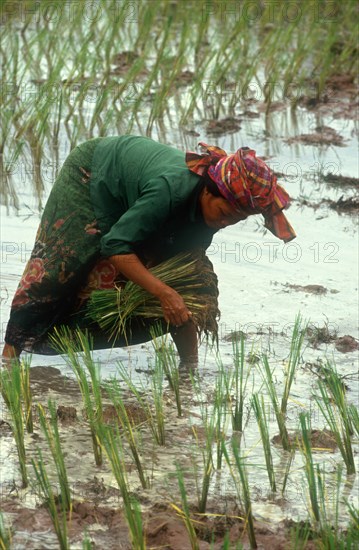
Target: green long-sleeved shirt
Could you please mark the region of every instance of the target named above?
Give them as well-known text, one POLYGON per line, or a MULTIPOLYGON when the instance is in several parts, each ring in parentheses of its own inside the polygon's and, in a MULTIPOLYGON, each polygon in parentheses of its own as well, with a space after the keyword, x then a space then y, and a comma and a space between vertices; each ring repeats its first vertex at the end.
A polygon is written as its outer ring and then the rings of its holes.
POLYGON ((162 260, 182 251, 199 247, 206 248, 210 245, 215 231, 205 224, 200 210, 198 201, 201 185, 199 176, 190 172, 185 162, 185 153, 169 146, 161 144, 145 137, 125 136, 104 138, 99 141, 95 149, 92 163, 90 185, 91 197, 98 224, 103 234, 101 242, 101 255, 107 256, 132 253, 150 255, 162 260))

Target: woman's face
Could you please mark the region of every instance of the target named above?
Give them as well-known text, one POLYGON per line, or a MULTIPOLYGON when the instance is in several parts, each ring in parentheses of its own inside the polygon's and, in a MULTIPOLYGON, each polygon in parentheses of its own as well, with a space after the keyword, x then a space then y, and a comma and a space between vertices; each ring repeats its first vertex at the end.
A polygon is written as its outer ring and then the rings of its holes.
POLYGON ((202 214, 206 224, 210 227, 218 230, 234 224, 245 219, 249 216, 249 213, 233 207, 225 198, 212 195, 206 188, 204 188, 199 198, 202 214))

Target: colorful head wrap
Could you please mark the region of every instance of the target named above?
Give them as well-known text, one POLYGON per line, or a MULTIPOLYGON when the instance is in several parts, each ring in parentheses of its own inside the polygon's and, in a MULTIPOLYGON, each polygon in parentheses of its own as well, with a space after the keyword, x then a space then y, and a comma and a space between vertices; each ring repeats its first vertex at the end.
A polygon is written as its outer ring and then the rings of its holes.
POLYGON ((207 173, 217 185, 220 192, 233 206, 245 209, 254 214, 261 213, 265 219, 265 226, 275 235, 286 242, 295 238, 296 234, 282 211, 289 203, 290 199, 288 193, 277 182, 276 176, 264 162, 256 156, 255 151, 246 147, 240 148, 234 154, 229 155, 221 148, 214 146, 210 146, 202 142, 198 144, 205 149, 205 154, 186 152, 186 162, 190 171, 202 176, 207 173))

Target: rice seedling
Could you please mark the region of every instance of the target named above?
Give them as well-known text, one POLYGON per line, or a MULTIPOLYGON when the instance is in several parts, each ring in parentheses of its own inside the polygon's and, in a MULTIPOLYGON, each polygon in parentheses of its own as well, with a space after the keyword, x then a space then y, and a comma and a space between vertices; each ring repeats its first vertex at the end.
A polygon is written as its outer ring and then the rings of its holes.
POLYGON ((3 397, 10 414, 11 426, 16 445, 23 488, 28 486, 28 478, 26 464, 26 453, 24 437, 24 429, 25 417, 22 402, 22 384, 21 367, 19 361, 14 361, 10 369, 3 369, 0 373, 0 385, 1 393, 3 397))
POLYGON ((333 434, 337 445, 341 453, 343 459, 345 463, 348 475, 356 473, 355 463, 351 440, 352 427, 351 416, 346 400, 343 400, 343 390, 341 382, 339 378, 334 375, 331 379, 331 389, 329 393, 326 383, 322 381, 318 381, 320 396, 316 395, 314 397, 317 404, 325 420, 333 434))
POLYGON ((292 545, 289 547, 295 550, 304 550, 307 548, 307 544, 309 539, 312 535, 311 528, 309 521, 305 521, 303 522, 298 522, 295 526, 291 528, 290 533, 290 544, 292 545))
MULTIPOLYGON (((205 260, 199 259, 191 252, 180 254, 150 269, 153 274, 165 283, 175 289, 182 297, 187 306, 192 313, 194 321, 200 330, 207 330, 209 325, 216 332, 216 325, 214 321, 218 314, 217 306, 216 293, 209 292, 215 288, 215 275, 205 265, 205 260), (207 294, 202 294, 197 292, 200 288, 209 290, 207 294)), ((91 295, 88 307, 88 316, 92 318, 113 337, 121 334, 126 336, 131 318, 135 316, 146 318, 163 318, 163 313, 159 300, 138 285, 129 280, 124 287, 112 290, 95 291, 91 295)))
POLYGON ((318 463, 315 468, 315 478, 318 500, 319 521, 317 521, 316 528, 313 535, 317 538, 316 543, 316 547, 320 549, 340 549, 355 548, 355 538, 359 541, 358 533, 354 526, 349 525, 345 532, 341 531, 339 524, 340 493, 342 480, 343 467, 340 465, 336 471, 329 488, 326 471, 320 468, 318 463))
MULTIPOLYGON (((216 469, 220 470, 222 466, 223 452, 223 442, 228 431, 228 378, 222 365, 222 367, 215 381, 215 385, 213 399, 213 409, 211 413, 215 431, 216 457, 216 469)), ((208 415, 206 411, 204 418, 206 424, 208 421, 208 415)))
POLYGON ((38 448, 38 455, 37 459, 31 459, 32 464, 40 491, 50 515, 59 544, 61 550, 69 550, 67 516, 65 502, 61 498, 61 513, 58 508, 58 501, 57 497, 54 493, 48 475, 42 455, 41 450, 38 448))
POLYGON ((224 537, 223 542, 221 548, 223 550, 242 550, 245 548, 244 547, 241 542, 237 542, 235 543, 231 542, 229 532, 227 531, 224 537))
POLYGON ((348 407, 348 412, 350 416, 351 420, 351 424, 353 428, 353 430, 357 437, 359 437, 359 411, 357 407, 353 404, 349 404, 348 407))
POLYGON ((286 465, 284 472, 282 485, 281 492, 282 496, 284 495, 286 488, 291 468, 292 465, 294 460, 295 454, 295 448, 292 448, 290 452, 289 456, 287 460, 286 465))
POLYGON ((102 426, 102 438, 105 450, 111 466, 112 471, 119 487, 123 501, 124 511, 127 522, 129 528, 132 547, 141 550, 145 550, 146 546, 145 536, 143 528, 142 518, 140 506, 138 502, 131 495, 128 488, 128 483, 126 473, 126 466, 124 462, 122 443, 118 430, 114 431, 111 427, 102 426))
POLYGON ((354 529, 358 534, 359 530, 359 508, 354 505, 347 500, 344 502, 346 502, 347 508, 351 518, 352 524, 354 529))
POLYGON ((212 414, 214 409, 209 409, 207 405, 202 403, 204 398, 201 387, 198 374, 190 373, 190 377, 193 389, 196 393, 198 401, 201 403, 201 410, 202 426, 204 430, 204 442, 199 439, 198 435, 198 431, 195 425, 192 426, 192 431, 196 442, 196 446, 201 458, 202 465, 200 474, 195 457, 192 457, 195 471, 195 481, 199 512, 204 513, 206 509, 208 494, 211 480, 215 470, 213 460, 213 445, 215 444, 217 435, 217 428, 216 415, 212 414))
POLYGON ((359 541, 358 533, 351 528, 344 531, 337 531, 328 528, 328 530, 323 533, 319 533, 315 541, 317 550, 325 550, 329 549, 338 550, 357 549, 359 541))
POLYGON ((32 397, 30 385, 30 369, 31 359, 26 358, 21 360, 20 365, 20 369, 22 392, 22 397, 24 404, 24 411, 26 427, 28 433, 33 433, 33 427, 32 404, 32 397))
POLYGON ((159 328, 155 327, 150 330, 153 339, 152 341, 156 356, 156 363, 160 362, 165 375, 171 389, 174 393, 178 415, 180 418, 182 415, 182 407, 180 389, 180 381, 179 370, 173 345, 167 345, 166 340, 167 340, 166 336, 163 336, 159 328))
POLYGON ((93 549, 93 545, 92 542, 87 533, 85 533, 85 536, 82 542, 82 550, 91 550, 93 549))
POLYGON ((286 425, 285 413, 284 415, 279 404, 279 400, 275 386, 271 369, 267 356, 263 354, 262 361, 264 368, 265 376, 264 380, 275 414, 279 430, 282 445, 284 450, 290 450, 291 446, 286 425))
POLYGON ((145 412, 149 422, 150 429, 154 438, 158 445, 165 445, 165 419, 163 401, 163 371, 161 363, 157 361, 155 370, 151 379, 151 387, 153 399, 153 405, 146 396, 146 391, 144 387, 142 393, 133 383, 126 369, 122 364, 118 364, 118 371, 122 380, 125 382, 131 392, 135 397, 140 406, 145 412))
POLYGON ((241 333, 240 337, 235 337, 232 342, 233 350, 233 369, 232 376, 225 380, 227 394, 227 398, 231 405, 230 410, 231 410, 232 428, 235 431, 242 433, 244 428, 244 405, 245 397, 248 393, 247 388, 248 382, 251 372, 251 365, 245 370, 245 336, 241 333))
POLYGON ((213 446, 216 436, 216 431, 214 422, 209 422, 204 425, 205 431, 205 440, 204 444, 200 441, 195 427, 192 428, 196 442, 197 448, 199 450, 202 460, 202 477, 198 472, 198 468, 195 464, 195 480, 198 504, 198 509, 200 513, 205 513, 206 509, 210 483, 214 473, 213 455, 212 457, 213 450, 213 446))
POLYGON ((310 440, 310 431, 311 431, 309 415, 306 413, 300 413, 299 417, 301 429, 301 438, 298 443, 301 449, 305 463, 304 466, 306 479, 307 479, 312 515, 317 523, 319 524, 321 519, 321 513, 319 505, 318 493, 317 478, 315 472, 315 468, 313 460, 311 443, 310 440))
POLYGON ((48 408, 50 415, 50 419, 47 419, 46 414, 42 405, 38 404, 39 421, 52 456, 56 469, 60 488, 61 502, 63 510, 71 510, 72 497, 65 463, 59 435, 57 413, 56 406, 50 399, 48 402, 48 408))
POLYGON ((223 445, 228 426, 226 425, 227 413, 227 403, 225 377, 222 370, 216 379, 213 400, 213 404, 210 408, 203 401, 204 398, 198 375, 190 374, 193 389, 196 393, 201 409, 202 426, 204 430, 204 443, 199 440, 196 425, 192 429, 196 442, 197 449, 199 450, 202 461, 202 475, 199 474, 198 468, 195 464, 196 482, 196 488, 199 512, 204 513, 206 509, 208 494, 211 480, 215 472, 215 468, 220 469, 222 465, 223 445), (213 459, 214 445, 216 448, 216 465, 213 459))
POLYGON ((271 489, 273 493, 277 490, 272 456, 271 449, 271 445, 269 436, 269 432, 265 408, 263 396, 259 398, 258 394, 254 394, 252 398, 252 406, 254 410, 260 433, 262 441, 265 457, 267 471, 271 489))
MULTIPOLYGON (((287 99, 286 90, 293 84, 308 94, 315 84, 318 99, 331 76, 337 74, 356 75, 356 53, 355 2, 345 2, 332 20, 315 16, 311 2, 302 4, 300 18, 292 21, 277 19, 288 7, 280 0, 275 11, 265 3, 260 17, 249 25, 246 17, 227 17, 225 31, 222 22, 223 12, 210 4, 193 3, 190 10, 184 12, 178 5, 163 0, 158 2, 139 2, 137 6, 112 0, 99 18, 93 18, 90 23, 83 17, 82 4, 71 6, 71 26, 63 25, 63 16, 43 20, 43 26, 31 23, 31 12, 36 13, 37 5, 35 0, 27 2, 28 15, 19 21, 15 15, 3 18, 2 35, 3 79, 5 83, 19 83, 21 97, 11 89, 5 96, 7 109, 17 117, 17 124, 4 123, 3 149, 5 154, 15 151, 20 134, 26 144, 38 142, 39 150, 53 149, 52 138, 66 132, 72 144, 104 131, 106 113, 114 107, 119 112, 123 131, 131 131, 134 124, 141 133, 150 135, 156 122, 162 128, 187 123, 194 114, 200 119, 231 114, 247 95, 248 86, 254 81, 262 91, 264 79, 270 82, 265 88, 266 109, 275 98, 287 99), (62 117, 57 111, 59 102, 51 100, 51 94, 39 92, 49 84, 67 91, 68 99, 63 94, 62 117), (114 64, 119 47, 138 56, 130 66, 123 68, 114 64), (189 68, 194 76, 183 91, 177 86, 177 76, 189 68), (126 101, 128 85, 143 82, 132 102, 126 101), (236 86, 235 92, 225 93, 229 69, 236 86), (130 10, 138 11, 136 25, 126 24, 130 10), (90 88, 107 91, 97 94, 91 106, 88 97, 90 88), (95 52, 93 45, 95 39, 103 44, 101 52, 95 52), (137 115, 140 111, 148 122, 144 128, 137 115), (211 86, 216 90, 203 98, 203 90, 211 86), (31 119, 32 132, 22 132, 28 124, 31 119), (35 84, 27 93, 26 82, 35 84), (109 92, 113 83, 118 92, 109 92), (165 24, 157 25, 159 18, 165 24)), ((105 130, 115 135, 118 122, 114 116, 105 130)), ((65 13, 62 4, 52 4, 55 13, 65 13)), ((37 170, 35 180, 41 193, 41 173, 37 170)), ((21 162, 27 155, 28 147, 21 147, 21 162)), ((33 163, 40 158, 36 152, 33 163)), ((293 105, 297 104, 299 98, 294 98, 293 105)))
POLYGON ((193 525, 193 521, 191 520, 189 507, 186 489, 185 487, 183 473, 181 469, 177 463, 176 468, 176 473, 180 492, 182 505, 182 510, 172 503, 171 506, 179 515, 183 520, 190 540, 191 550, 199 550, 199 545, 197 537, 196 532, 193 525))
POLYGON ((12 537, 12 533, 10 528, 5 526, 4 518, 2 513, 0 511, 0 550, 10 550, 11 546, 12 537))
MULTIPOLYGON (((321 384, 325 384, 330 393, 331 399, 337 408, 342 420, 347 426, 350 435, 353 435, 354 431, 358 429, 358 418, 355 426, 352 425, 353 411, 353 407, 350 407, 347 401, 345 384, 343 382, 336 369, 336 366, 327 361, 325 366, 323 367, 324 377, 321 384)), ((359 416, 358 410, 356 408, 357 416, 359 416)), ((354 419, 357 417, 354 413, 354 419)))
POLYGON ((239 500, 243 503, 246 515, 245 520, 245 527, 247 531, 251 549, 256 549, 257 545, 254 527, 254 520, 252 512, 252 506, 250 493, 248 479, 244 462, 244 458, 240 454, 238 443, 234 440, 232 440, 232 449, 236 468, 236 472, 233 466, 227 449, 225 445, 223 445, 223 452, 229 468, 231 476, 235 484, 239 500), (240 483, 238 485, 237 473, 239 475, 240 483))
POLYGON ((65 354, 66 361, 73 371, 76 377, 82 396, 87 417, 89 422, 92 440, 95 462, 97 466, 102 465, 102 447, 100 438, 101 426, 103 419, 103 408, 101 390, 99 365, 94 362, 91 351, 92 347, 92 342, 82 331, 78 330, 72 333, 70 330, 63 328, 59 329, 55 328, 54 333, 51 339, 53 345, 60 353, 65 354), (91 383, 89 383, 84 366, 85 366, 90 376, 91 383), (79 353, 81 351, 84 367, 81 363, 79 353))
POLYGON ((145 489, 150 487, 150 482, 145 473, 141 458, 141 454, 139 448, 140 435, 138 430, 137 430, 133 419, 129 414, 123 399, 120 388, 114 381, 107 382, 106 389, 109 395, 113 404, 114 404, 118 419, 120 423, 128 444, 137 469, 141 485, 145 489))
POLYGON ((151 376, 151 392, 153 400, 156 431, 156 440, 159 445, 165 445, 166 436, 165 425, 164 396, 163 398, 164 386, 164 376, 163 363, 157 356, 155 359, 155 367, 152 375, 151 376))
POLYGON ((303 342, 306 332, 306 328, 308 323, 304 323, 300 314, 298 314, 295 319, 291 341, 290 347, 290 351, 287 366, 285 372, 285 384, 281 402, 281 411, 282 415, 286 415, 289 396, 294 377, 301 355, 303 342))

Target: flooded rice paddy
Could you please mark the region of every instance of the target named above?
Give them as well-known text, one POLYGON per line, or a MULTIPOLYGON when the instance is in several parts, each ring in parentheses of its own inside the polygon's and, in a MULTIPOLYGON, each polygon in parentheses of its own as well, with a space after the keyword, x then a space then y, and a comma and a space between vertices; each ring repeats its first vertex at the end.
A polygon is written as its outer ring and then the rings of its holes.
MULTIPOLYGON (((173 522, 179 527, 168 544, 169 548, 189 548, 181 523, 169 510, 171 503, 180 504, 175 469, 177 461, 185 471, 189 497, 195 505, 195 464, 200 464, 200 455, 194 434, 203 432, 201 413, 206 406, 210 412, 221 363, 229 372, 233 367, 232 334, 242 332, 245 336, 246 358, 245 368, 250 372, 245 400, 246 422, 241 444, 246 460, 254 515, 264 534, 262 544, 266 549, 266 538, 277 531, 277 543, 282 544, 284 521, 304 521, 308 516, 308 492, 304 481, 303 458, 298 450, 295 455, 284 494, 273 495, 269 487, 262 444, 250 403, 253 393, 258 391, 265 396, 271 438, 279 432, 259 367, 261 353, 268 354, 277 390, 281 394, 295 316, 299 311, 312 328, 311 338, 307 335, 291 391, 287 416, 288 430, 298 430, 300 412, 309 411, 313 428, 323 430, 325 422, 313 398, 318 378, 326 361, 335 362, 339 373, 346 380, 348 402, 357 404, 359 398, 357 372, 358 315, 357 304, 358 259, 357 218, 352 212, 331 207, 341 198, 357 197, 357 179, 351 186, 331 185, 322 176, 328 173, 353 178, 357 176, 356 121, 322 119, 323 124, 329 125, 345 138, 345 147, 283 143, 281 126, 288 123, 288 111, 270 114, 274 134, 264 140, 258 137, 263 129, 263 115, 239 132, 213 140, 199 127, 195 127, 200 135, 185 144, 193 149, 197 140, 214 141, 229 151, 241 144, 249 144, 268 160, 277 172, 286 174, 286 185, 293 199, 288 215, 298 234, 297 240, 285 246, 263 231, 259 221, 252 219, 219 232, 208 252, 219 278, 221 319, 218 353, 204 342, 201 346, 198 373, 202 394, 197 396, 185 373, 180 388, 184 412, 182 418, 178 418, 173 394, 167 386, 164 390, 166 446, 156 446, 147 427, 142 427, 141 451, 151 483, 151 489, 141 489, 133 464, 127 455, 129 484, 146 517, 148 541, 155 540, 152 515, 154 506, 168 527, 173 522), (251 353, 257 360, 247 361, 251 353)), ((76 419, 61 424, 60 433, 74 500, 113 510, 121 507, 121 497, 107 462, 101 467, 95 467, 88 426, 84 417, 81 396, 73 375, 64 358, 32 355, 31 362, 33 400, 45 404, 50 397, 60 406, 76 408, 76 419)), ((57 548, 58 544, 34 487, 22 490, 14 441, 3 423, 1 437, 1 487, 6 517, 10 523, 14 520, 13 548, 57 548)), ((20 208, 16 215, 2 207, 2 287, 1 316, 4 330, 13 293, 32 247, 39 218, 32 210, 33 197, 23 191, 19 197, 20 208)), ((80 547, 86 529, 95 547, 128 548, 125 522, 105 516, 98 519, 94 510, 77 511, 76 504, 70 529, 71 548, 80 547), (118 535, 122 544, 113 541, 118 535)), ((122 362, 138 386, 149 387, 154 359, 153 346, 149 344, 128 348, 97 351, 93 355, 99 362, 103 381, 115 376, 117 363, 122 362)), ((208 499, 208 512, 236 516, 237 494, 228 469, 224 466, 212 476, 208 499)), ((314 452, 315 460, 327 474, 329 509, 335 501, 330 492, 336 493, 335 472, 342 459, 339 451, 323 449, 314 452)), ((357 505, 359 485, 357 476, 344 476, 341 481, 339 526, 346 527, 348 519, 344 498, 357 505)), ((279 484, 287 464, 289 454, 278 445, 273 445, 274 470, 279 484)), ((46 447, 39 426, 35 424, 35 434, 26 436, 26 447, 31 458, 37 446, 46 447)), ((297 133, 308 133, 316 116, 303 111, 298 117, 297 133)), ((228 519, 227 526, 233 540, 247 540, 238 534, 228 519)), ((232 431, 228 416, 226 423, 226 440, 230 441, 232 431)), ((2 401, 2 419, 8 423, 8 414, 2 401)), ((215 533, 218 526, 206 524, 206 529, 215 533)), ((357 464, 358 444, 354 440, 355 459, 357 464)), ((213 540, 223 540, 223 535, 216 534, 213 540)), ((203 542, 202 549, 211 546, 203 542)))
MULTIPOLYGON (((316 537, 303 453, 297 447, 294 454, 283 450, 278 437, 278 425, 263 374, 263 355, 267 355, 278 397, 282 396, 296 314, 308 325, 289 398, 286 425, 293 439, 300 428, 300 414, 306 411, 311 419, 313 458, 324 480, 326 521, 338 532, 347 532, 351 519, 348 506, 359 509, 359 474, 346 475, 344 463, 314 396, 319 394, 318 381, 325 379, 328 363, 335 364, 344 384, 347 402, 357 407, 359 400, 358 367, 359 334, 358 329, 358 131, 357 104, 352 79, 331 78, 327 99, 320 101, 305 93, 294 109, 292 103, 279 99, 268 106, 259 93, 231 107, 233 88, 222 88, 220 103, 216 94, 199 105, 185 122, 178 123, 194 95, 186 92, 185 80, 191 81, 193 74, 181 72, 180 107, 175 96, 158 122, 151 121, 156 88, 152 89, 133 119, 109 120, 98 129, 102 136, 122 132, 142 133, 184 150, 195 150, 199 141, 215 144, 230 152, 241 146, 250 146, 270 165, 293 199, 287 215, 298 237, 286 246, 263 229, 261 219, 254 217, 219 232, 207 252, 219 279, 220 300, 219 349, 202 342, 195 385, 186 370, 180 372, 180 393, 183 412, 179 417, 174 394, 166 380, 163 389, 165 445, 155 443, 147 415, 123 381, 119 381, 127 409, 132 411, 140 453, 149 487, 143 489, 127 441, 123 442, 124 463, 130 494, 140 505, 147 548, 197 549, 249 548, 248 519, 238 472, 233 476, 233 456, 219 467, 217 437, 212 440, 213 462, 210 475, 206 515, 198 514, 209 420, 215 416, 215 399, 225 373, 234 373, 233 339, 244 337, 244 373, 248 377, 244 400, 244 427, 242 435, 232 429, 231 414, 236 401, 232 397, 224 403, 221 430, 223 444, 229 452, 233 441, 240 441, 241 456, 245 462, 258 548, 326 548, 326 541, 316 537), (277 492, 271 491, 262 440, 252 406, 255 394, 263 395, 269 431, 277 492), (173 505, 185 510, 178 483, 178 466, 182 470, 197 546, 191 542, 184 518, 173 505), (302 543, 303 531, 309 518, 313 529, 302 543)), ((11 548, 47 549, 60 548, 46 504, 36 481, 31 462, 41 447, 52 485, 58 491, 56 470, 40 424, 36 405, 57 402, 60 436, 73 502, 68 524, 69 548, 141 548, 131 540, 121 492, 106 457, 101 467, 95 465, 89 423, 78 384, 65 356, 46 357, 34 354, 31 358, 31 387, 34 409, 34 433, 24 435, 30 484, 23 489, 10 416, 4 401, 0 397, 0 474, 1 508, 6 526, 11 527, 11 548)), ((42 141, 40 165, 28 133, 19 158, 5 173, 7 194, 1 206, 1 346, 13 295, 32 248, 42 209, 56 174, 79 135, 81 141, 95 134, 94 114, 98 105, 86 100, 64 125, 65 111, 51 114, 61 119, 54 142, 47 138, 42 141)), ((143 345, 94 352, 103 384, 118 376, 118 364, 122 364, 144 396, 153 397, 155 354, 151 341, 143 345)), ((118 425, 109 396, 104 394, 104 418, 109 425, 118 425)), ((134 63, 127 49, 116 60, 124 75, 134 63)), ((358 433, 352 436, 355 466, 358 471, 358 433)), ((132 45, 130 31, 124 40, 132 45)), ((39 73, 47 71, 44 59, 39 73)), ((153 58, 147 70, 156 66, 153 58)))

